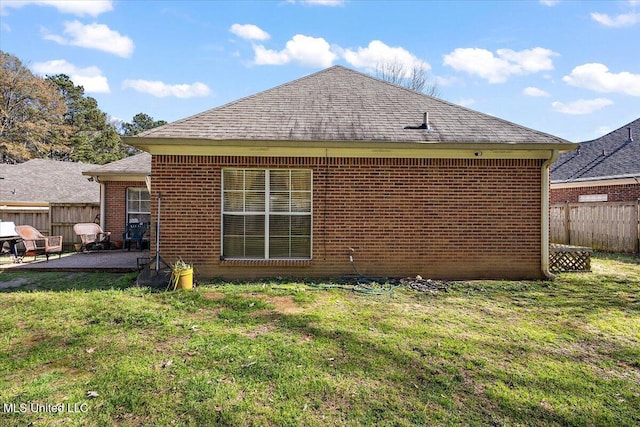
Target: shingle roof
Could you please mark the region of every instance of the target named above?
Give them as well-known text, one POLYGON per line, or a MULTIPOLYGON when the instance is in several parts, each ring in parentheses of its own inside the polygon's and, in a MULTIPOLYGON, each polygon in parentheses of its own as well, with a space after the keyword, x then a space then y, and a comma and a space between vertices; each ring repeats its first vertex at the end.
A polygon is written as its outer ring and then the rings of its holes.
POLYGON ((144 152, 123 159, 85 170, 84 174, 93 176, 110 175, 151 175, 151 154, 144 152))
POLYGON ((640 117, 630 123, 608 134, 596 139, 580 143, 578 150, 562 154, 552 168, 552 182, 565 182, 622 177, 640 176, 640 117), (631 129, 632 141, 628 136, 631 129))
POLYGON ((271 89, 166 125, 146 131, 128 140, 134 144, 136 138, 143 138, 147 141, 154 138, 197 139, 225 141, 242 140, 277 141, 360 141, 481 143, 533 143, 570 144, 566 140, 415 92, 340 66, 335 66, 271 89), (406 126, 421 126, 424 113, 428 113, 430 130, 405 129, 406 126))
POLYGON ((83 203, 92 203, 99 202, 100 196, 100 185, 96 182, 90 182, 87 177, 82 175, 82 171, 94 165, 84 163, 66 162, 43 159, 33 159, 20 164, 0 164, 0 181, 0 200, 5 203, 12 202, 34 202, 83 203))

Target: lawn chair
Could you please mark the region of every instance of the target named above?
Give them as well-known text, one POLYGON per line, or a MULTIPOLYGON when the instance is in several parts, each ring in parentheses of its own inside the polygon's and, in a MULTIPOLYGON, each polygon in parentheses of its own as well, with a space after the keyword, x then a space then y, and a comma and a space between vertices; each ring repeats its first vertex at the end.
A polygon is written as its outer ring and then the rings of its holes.
POLYGON ((96 250, 103 249, 111 249, 111 244, 110 240, 111 232, 104 232, 98 224, 92 223, 78 223, 73 226, 74 233, 81 238, 81 244, 80 251, 96 250))
POLYGON ((132 222, 127 224, 125 232, 123 234, 123 241, 129 252, 130 250, 131 242, 136 242, 138 250, 142 250, 142 245, 144 237, 148 230, 148 226, 144 223, 132 222))
POLYGON ((16 234, 20 237, 25 248, 24 256, 28 256, 33 255, 35 260, 39 254, 44 254, 48 263, 49 254, 54 254, 56 253, 61 257, 63 245, 62 244, 62 236, 54 236, 44 237, 39 231, 33 227, 28 225, 19 225, 14 227, 16 234))

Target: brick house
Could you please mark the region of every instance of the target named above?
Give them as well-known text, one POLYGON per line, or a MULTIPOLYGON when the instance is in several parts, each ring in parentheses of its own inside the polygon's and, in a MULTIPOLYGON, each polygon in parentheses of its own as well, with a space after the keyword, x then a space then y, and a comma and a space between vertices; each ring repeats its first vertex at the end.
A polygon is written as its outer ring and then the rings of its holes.
POLYGON ((90 176, 100 183, 100 224, 104 231, 111 231, 113 241, 118 240, 125 230, 127 223, 133 220, 141 222, 150 223, 151 219, 151 211, 150 194, 148 184, 151 172, 151 155, 147 153, 141 153, 121 160, 83 170, 83 175, 90 176))
POLYGON ((548 275, 549 167, 561 151, 574 149, 568 141, 405 89, 337 65, 306 77, 131 137, 124 141, 151 154, 151 217, 156 218, 157 198, 161 195, 160 255, 170 263, 179 258, 195 265, 198 278, 331 277, 354 273, 350 255, 361 275, 396 277, 420 275, 431 278, 543 278, 548 275))
POLYGON ((551 203, 601 202, 617 202, 636 201, 640 199, 640 117, 630 123, 597 139, 580 143, 576 151, 563 153, 551 169, 551 203))

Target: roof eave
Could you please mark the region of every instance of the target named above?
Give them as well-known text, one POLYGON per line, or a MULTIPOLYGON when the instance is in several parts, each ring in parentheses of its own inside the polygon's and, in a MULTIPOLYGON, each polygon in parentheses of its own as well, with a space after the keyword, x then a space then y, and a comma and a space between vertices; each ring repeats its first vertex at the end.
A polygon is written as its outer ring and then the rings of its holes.
POLYGON ((558 188, 573 186, 591 186, 596 184, 601 185, 609 185, 616 184, 614 185, 633 184, 640 184, 640 172, 637 173, 617 175, 582 178, 567 180, 552 180, 550 183, 558 188))
POLYGON ((517 153, 536 152, 540 154, 538 158, 548 158, 547 152, 556 150, 562 152, 574 150, 578 144, 553 142, 476 142, 472 141, 452 142, 427 142, 423 141, 403 142, 377 141, 316 141, 284 140, 220 140, 188 138, 154 138, 130 137, 124 139, 126 143, 153 154, 178 155, 182 154, 203 155, 291 156, 310 157, 324 156, 341 157, 442 157, 499 158, 503 156, 510 158, 519 158, 517 153))
POLYGON ((99 178, 99 181, 144 181, 147 176, 150 176, 151 172, 131 172, 121 171, 117 172, 101 171, 85 171, 81 174, 85 176, 95 177, 99 178))

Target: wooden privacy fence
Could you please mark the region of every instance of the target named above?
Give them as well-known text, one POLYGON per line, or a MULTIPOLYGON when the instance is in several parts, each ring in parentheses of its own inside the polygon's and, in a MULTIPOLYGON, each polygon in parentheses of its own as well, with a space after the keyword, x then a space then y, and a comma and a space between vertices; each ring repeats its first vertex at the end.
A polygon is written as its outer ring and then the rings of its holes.
POLYGON ((612 252, 640 253, 640 226, 639 222, 640 214, 640 200, 632 202, 605 202, 552 204, 550 214, 551 242, 560 244, 590 247, 597 250, 612 252))
POLYGON ((8 206, 0 208, 0 219, 3 221, 11 221, 18 225, 30 225, 37 229, 44 235, 63 236, 63 243, 65 251, 73 249, 74 243, 79 243, 80 241, 73 231, 73 225, 82 222, 93 222, 99 214, 100 210, 98 203, 51 203, 46 205, 34 206, 8 206))

